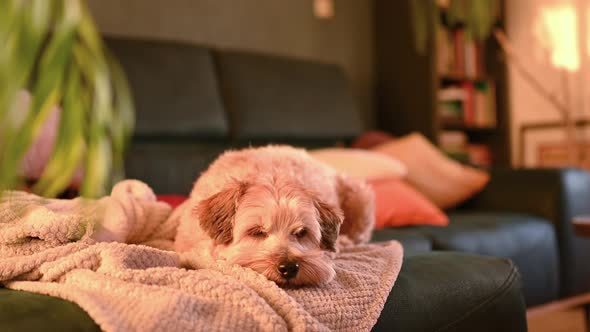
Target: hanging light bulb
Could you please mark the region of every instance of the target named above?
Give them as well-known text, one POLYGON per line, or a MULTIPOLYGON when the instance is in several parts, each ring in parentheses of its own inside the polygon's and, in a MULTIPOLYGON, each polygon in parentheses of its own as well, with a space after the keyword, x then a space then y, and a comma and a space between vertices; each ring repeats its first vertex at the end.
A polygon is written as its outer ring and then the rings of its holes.
POLYGON ((534 27, 535 34, 541 46, 549 52, 551 57, 550 61, 554 67, 567 70, 571 72, 576 71, 580 68, 580 62, 578 40, 578 19, 574 5, 571 3, 563 4, 557 5, 542 7, 536 19, 536 23, 534 27))
POLYGON ((334 5, 333 0, 314 0, 314 14, 317 18, 324 19, 328 19, 333 17, 334 15, 334 5))

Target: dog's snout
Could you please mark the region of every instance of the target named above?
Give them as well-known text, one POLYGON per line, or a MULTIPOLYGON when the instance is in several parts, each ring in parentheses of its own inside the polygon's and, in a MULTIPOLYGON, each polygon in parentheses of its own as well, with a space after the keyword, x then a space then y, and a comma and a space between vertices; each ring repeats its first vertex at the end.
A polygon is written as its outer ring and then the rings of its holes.
POLYGON ((281 276, 286 279, 290 279, 294 278, 297 274, 299 269, 299 264, 295 261, 289 261, 285 260, 287 261, 282 261, 277 265, 277 269, 281 276))

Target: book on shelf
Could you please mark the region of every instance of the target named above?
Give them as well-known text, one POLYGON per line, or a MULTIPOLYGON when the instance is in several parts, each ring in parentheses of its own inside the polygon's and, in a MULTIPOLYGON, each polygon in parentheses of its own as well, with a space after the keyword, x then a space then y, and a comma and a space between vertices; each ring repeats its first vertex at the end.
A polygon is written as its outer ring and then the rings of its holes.
POLYGON ((494 84, 490 81, 465 81, 460 83, 454 84, 441 88, 438 93, 438 112, 444 126, 485 127, 490 128, 496 126, 496 116, 495 93, 494 84))
POLYGON ((458 161, 480 167, 487 167, 491 166, 493 161, 492 154, 488 146, 482 144, 472 143, 464 132, 460 131, 442 131, 439 137, 439 147, 447 156, 458 161))
POLYGON ((484 49, 482 43, 469 37, 464 28, 449 28, 438 24, 436 32, 437 54, 437 68, 439 75, 445 76, 464 77, 472 78, 484 76, 485 72, 484 49))
POLYGON ((449 30, 439 25, 438 25, 436 30, 437 58, 436 56, 437 72, 441 75, 447 75, 452 72, 453 68, 452 64, 454 63, 454 52, 452 40, 452 36, 449 30))
POLYGON ((465 31, 462 29, 455 29, 452 34, 452 38, 453 48, 454 53, 452 67, 452 74, 459 76, 465 76, 465 64, 466 60, 465 58, 467 54, 465 47, 465 31))
POLYGON ((469 156, 470 163, 477 166, 484 167, 488 167, 492 165, 493 161, 493 157, 491 152, 488 146, 484 144, 474 144, 472 143, 467 145, 467 152, 469 156))
POLYGON ((465 151, 468 143, 468 138, 466 134, 461 131, 445 130, 440 133, 439 138, 439 145, 441 149, 447 152, 460 152, 465 151))

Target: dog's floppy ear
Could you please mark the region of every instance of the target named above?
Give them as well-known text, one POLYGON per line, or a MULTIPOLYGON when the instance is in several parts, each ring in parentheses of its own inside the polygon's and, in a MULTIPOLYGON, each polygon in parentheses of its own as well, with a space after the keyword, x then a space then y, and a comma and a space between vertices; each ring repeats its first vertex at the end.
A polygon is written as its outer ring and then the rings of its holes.
POLYGON ((201 228, 218 244, 229 244, 233 239, 233 221, 239 200, 245 193, 249 186, 248 182, 238 181, 234 181, 225 187, 224 189, 202 201, 193 208, 193 212, 198 218, 201 228))
POLYGON ((343 221, 342 213, 339 209, 328 204, 317 198, 314 198, 313 201, 319 217, 319 221, 321 229, 321 235, 320 248, 331 251, 335 251, 335 243, 339 233, 340 227, 343 221))

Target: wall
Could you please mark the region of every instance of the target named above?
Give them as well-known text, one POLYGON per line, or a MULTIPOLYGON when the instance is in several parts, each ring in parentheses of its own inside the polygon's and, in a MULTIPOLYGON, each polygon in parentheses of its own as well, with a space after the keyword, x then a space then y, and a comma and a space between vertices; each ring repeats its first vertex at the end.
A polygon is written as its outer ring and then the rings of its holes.
POLYGON ((304 58, 340 64, 345 70, 351 81, 351 88, 356 97, 367 122, 372 123, 373 87, 373 44, 372 21, 372 1, 358 0, 335 0, 335 17, 323 20, 313 17, 313 0, 88 0, 89 6, 101 31, 106 34, 139 37, 145 37, 185 41, 223 47, 256 51, 304 58))
MULTIPOLYGON (((549 55, 541 46, 535 32, 535 20, 542 6, 570 3, 581 8, 590 4, 590 0, 524 0, 512 1, 505 1, 507 17, 506 26, 508 35, 525 65, 536 78, 553 94, 559 98, 563 98, 563 73, 551 66, 549 55)), ((518 166, 520 153, 518 132, 521 125, 531 123, 562 120, 559 113, 550 103, 541 97, 514 67, 509 65, 511 113, 513 152, 514 163, 518 166)), ((574 115, 578 118, 588 117, 590 113, 588 109, 587 96, 584 92, 586 87, 590 87, 590 82, 586 83, 584 72, 588 72, 588 61, 582 61, 582 66, 577 73, 566 75, 572 102, 574 115)), ((560 142, 563 133, 560 129, 532 132, 526 136, 526 147, 524 151, 524 166, 532 166, 536 164, 537 159, 535 142, 560 142)), ((578 133, 583 137, 590 137, 586 134, 578 133)))

